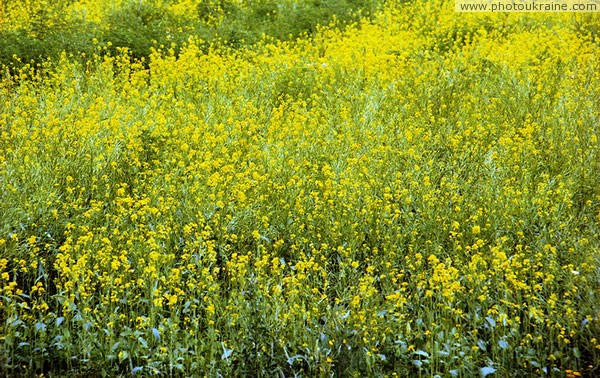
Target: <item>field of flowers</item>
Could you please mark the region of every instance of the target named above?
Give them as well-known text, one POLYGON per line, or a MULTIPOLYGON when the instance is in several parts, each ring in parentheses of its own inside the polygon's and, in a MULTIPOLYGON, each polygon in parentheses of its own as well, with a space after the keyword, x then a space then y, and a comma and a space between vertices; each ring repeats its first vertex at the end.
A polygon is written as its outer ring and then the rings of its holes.
MULTIPOLYGON (((200 40, 191 33, 184 45, 152 48, 149 56, 135 59, 128 49, 109 50, 110 41, 94 42, 97 53, 83 57, 66 54, 50 61, 5 69, 0 79, 0 375, 215 376, 438 376, 442 377, 513 376, 593 377, 600 373, 600 18, 586 14, 455 14, 453 1, 383 1, 378 12, 342 28, 332 25, 289 41, 265 37, 255 44, 237 46, 200 40)), ((30 21, 0 1, 5 31, 30 21)), ((68 5, 102 24, 102 13, 88 1, 67 1, 68 5)), ((165 1, 183 17, 209 1, 165 1)), ((221 6, 214 14, 228 14, 221 6)))

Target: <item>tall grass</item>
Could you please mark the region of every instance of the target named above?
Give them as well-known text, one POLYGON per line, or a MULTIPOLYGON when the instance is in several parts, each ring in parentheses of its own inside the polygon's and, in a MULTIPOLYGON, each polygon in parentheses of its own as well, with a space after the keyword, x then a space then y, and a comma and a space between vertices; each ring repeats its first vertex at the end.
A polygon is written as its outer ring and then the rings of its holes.
MULTIPOLYGON (((599 144, 600 52, 598 41, 576 29, 579 21, 568 15, 470 15, 454 13, 450 2, 389 3, 369 20, 340 29, 321 27, 312 37, 286 42, 262 41, 250 47, 212 46, 191 39, 179 51, 155 49, 144 63, 123 47, 77 60, 66 55, 35 68, 27 65, 0 81, 0 371, 7 375, 53 375, 366 376, 595 376, 599 367, 600 148, 599 144)), ((597 21, 586 19, 588 30, 597 21)))

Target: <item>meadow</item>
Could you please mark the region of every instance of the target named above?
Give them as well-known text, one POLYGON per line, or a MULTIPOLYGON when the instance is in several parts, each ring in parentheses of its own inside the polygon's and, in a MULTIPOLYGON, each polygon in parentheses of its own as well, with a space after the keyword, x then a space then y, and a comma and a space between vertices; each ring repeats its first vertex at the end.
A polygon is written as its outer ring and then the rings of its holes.
POLYGON ((455 14, 453 1, 305 1, 114 0, 110 7, 86 0, 46 1, 0 1, 0 290, 0 376, 157 376, 453 377, 598 376, 600 369, 600 20, 597 14, 455 14))

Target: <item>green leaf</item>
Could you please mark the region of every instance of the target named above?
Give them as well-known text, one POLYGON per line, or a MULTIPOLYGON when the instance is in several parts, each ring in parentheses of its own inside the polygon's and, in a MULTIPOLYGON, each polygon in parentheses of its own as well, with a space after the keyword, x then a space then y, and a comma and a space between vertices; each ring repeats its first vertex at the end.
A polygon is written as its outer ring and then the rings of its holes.
POLYGON ((222 343, 223 353, 221 357, 222 360, 226 360, 227 359, 232 355, 233 351, 232 349, 227 349, 224 344, 222 341, 222 343))
POLYGON ((138 367, 140 366, 133 368, 132 371, 132 375, 136 375, 137 373, 141 373, 143 371, 143 367, 138 367))
POLYGON ((496 372, 496 369, 490 366, 488 366, 480 369, 481 375, 483 377, 485 377, 496 372))
POLYGON ((421 356, 428 358, 429 356, 430 355, 426 352, 422 350, 418 350, 413 353, 413 354, 421 356))
POLYGON ((490 317, 487 317, 485 318, 487 322, 488 322, 492 329, 493 328, 496 326, 496 323, 494 319, 490 317))
POLYGON ((152 328, 152 333, 156 341, 159 341, 160 339, 160 333, 158 329, 156 328, 152 328))
POLYGON ((223 360, 228 359, 231 355, 233 351, 232 349, 225 349, 221 357, 222 359, 223 360))
POLYGON ((477 341, 477 345, 483 352, 487 351, 487 349, 486 342, 484 340, 480 339, 477 341))
POLYGON ((142 336, 138 337, 138 341, 143 347, 147 349, 148 347, 147 341, 142 337, 140 337, 142 336))

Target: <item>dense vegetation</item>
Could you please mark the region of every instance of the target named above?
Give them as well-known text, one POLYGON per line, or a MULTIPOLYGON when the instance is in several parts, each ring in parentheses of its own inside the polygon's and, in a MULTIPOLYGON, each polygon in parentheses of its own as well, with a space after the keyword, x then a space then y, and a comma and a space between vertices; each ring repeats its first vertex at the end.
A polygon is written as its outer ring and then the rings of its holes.
POLYGON ((101 52, 115 54, 119 47, 127 47, 134 58, 148 58, 153 48, 172 47, 177 51, 192 36, 203 42, 199 44, 205 51, 211 43, 222 43, 236 47, 251 45, 264 39, 277 40, 288 40, 314 33, 318 25, 326 25, 332 22, 342 26, 372 14, 380 2, 373 0, 317 0, 301 1, 279 0, 257 0, 249 1, 221 0, 181 1, 175 0, 113 1, 109 3, 89 1, 73 1, 3 0, 0 11, 8 15, 4 25, 0 22, 0 64, 21 67, 23 63, 40 63, 49 58, 58 58, 62 52, 79 57, 82 53, 88 57, 101 52))
POLYGON ((93 1, 1 1, 0 58, 7 66, 0 81, 0 375, 97 375, 278 376, 596 376, 600 368, 600 45, 598 16, 561 14, 457 14, 447 1, 275 1, 121 0, 99 9, 93 1))

